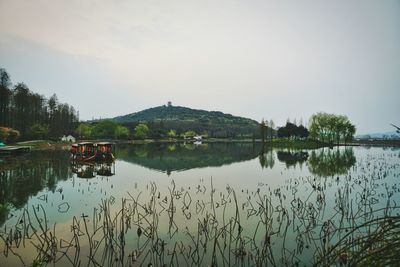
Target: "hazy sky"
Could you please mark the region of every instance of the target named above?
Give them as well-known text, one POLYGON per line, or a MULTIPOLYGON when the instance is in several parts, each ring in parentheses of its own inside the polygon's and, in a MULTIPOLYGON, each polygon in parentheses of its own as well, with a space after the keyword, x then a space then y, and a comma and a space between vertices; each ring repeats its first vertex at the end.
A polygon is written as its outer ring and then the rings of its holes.
POLYGON ((81 119, 117 116, 164 104, 170 100, 173 104, 209 110, 217 110, 258 120, 272 118, 278 126, 284 124, 287 118, 307 121, 312 113, 322 111, 345 114, 357 125, 358 133, 392 130, 390 123, 400 124, 400 0, 287 1, 227 0, 196 1, 184 0, 137 1, 131 0, 97 1, 67 0, 37 0, 33 1, 0 0, 0 66, 7 69, 14 83, 24 81, 33 91, 49 96, 55 92, 61 101, 71 104, 80 111, 81 119))

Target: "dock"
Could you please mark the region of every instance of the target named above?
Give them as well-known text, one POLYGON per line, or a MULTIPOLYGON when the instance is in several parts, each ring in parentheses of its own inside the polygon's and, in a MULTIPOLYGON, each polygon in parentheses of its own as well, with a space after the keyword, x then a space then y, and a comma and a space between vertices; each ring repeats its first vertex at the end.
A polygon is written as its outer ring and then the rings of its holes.
POLYGON ((27 152, 28 152, 32 149, 28 146, 3 146, 5 147, 0 147, 0 155, 4 155, 17 154, 27 152))

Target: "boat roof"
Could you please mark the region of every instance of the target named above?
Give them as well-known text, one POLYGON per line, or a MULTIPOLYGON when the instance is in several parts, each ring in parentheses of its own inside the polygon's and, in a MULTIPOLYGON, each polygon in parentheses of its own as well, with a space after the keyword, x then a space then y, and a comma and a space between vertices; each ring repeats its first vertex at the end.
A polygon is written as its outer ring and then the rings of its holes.
POLYGON ((100 145, 111 145, 114 143, 108 142, 98 142, 95 144, 100 145))
POLYGON ((91 142, 80 142, 82 143, 78 143, 78 145, 87 145, 85 146, 95 145, 91 142))

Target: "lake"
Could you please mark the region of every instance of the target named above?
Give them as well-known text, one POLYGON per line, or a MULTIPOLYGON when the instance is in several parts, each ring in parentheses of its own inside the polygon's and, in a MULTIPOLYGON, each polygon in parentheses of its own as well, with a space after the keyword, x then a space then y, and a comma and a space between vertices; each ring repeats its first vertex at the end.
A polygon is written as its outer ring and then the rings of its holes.
MULTIPOLYGON (((1 266, 18 266, 47 263, 59 266, 231 266, 297 265, 302 266, 323 265, 362 264, 388 244, 397 244, 396 237, 400 237, 399 225, 400 177, 400 149, 387 147, 347 147, 306 150, 277 149, 250 143, 211 143, 207 144, 173 144, 117 145, 115 162, 86 164, 71 161, 68 151, 36 151, 14 158, 0 158, 1 181, 0 202, 9 206, 0 212, 0 231, 1 266)), ((399 255, 389 248, 385 255, 399 255)), ((381 262, 390 265, 392 259, 388 257, 381 262)))

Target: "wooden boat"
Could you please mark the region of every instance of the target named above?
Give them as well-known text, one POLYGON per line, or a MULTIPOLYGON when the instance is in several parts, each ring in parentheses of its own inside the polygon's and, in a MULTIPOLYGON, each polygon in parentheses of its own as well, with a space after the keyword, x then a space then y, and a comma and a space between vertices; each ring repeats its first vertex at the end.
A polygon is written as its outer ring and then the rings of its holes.
POLYGON ((96 153, 95 154, 96 160, 102 160, 100 161, 109 160, 114 160, 113 149, 114 151, 114 144, 109 142, 99 142, 95 144, 96 149, 96 153))
POLYGON ((70 151, 72 156, 72 159, 78 161, 92 161, 96 160, 101 161, 110 161, 114 160, 113 150, 114 146, 114 143, 104 142, 95 143, 89 142, 80 142, 82 143, 72 144, 70 151))

